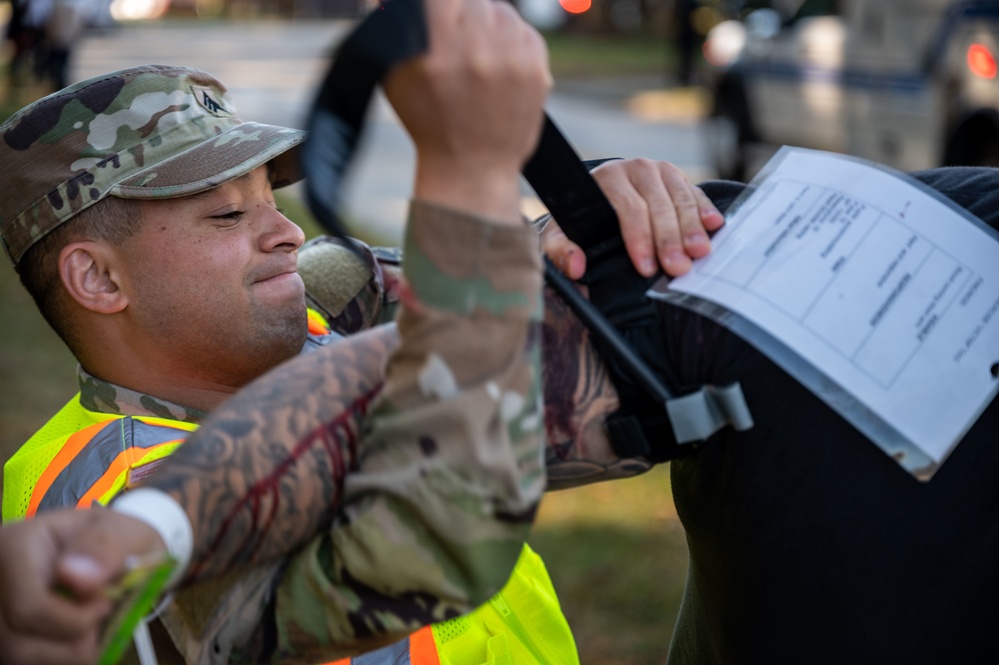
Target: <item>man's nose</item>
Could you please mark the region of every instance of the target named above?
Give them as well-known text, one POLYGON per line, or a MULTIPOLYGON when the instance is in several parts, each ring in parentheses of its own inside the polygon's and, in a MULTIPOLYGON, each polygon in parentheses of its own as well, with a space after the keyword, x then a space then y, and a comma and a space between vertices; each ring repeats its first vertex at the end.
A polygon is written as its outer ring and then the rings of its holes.
POLYGON ((271 208, 266 213, 266 229, 261 236, 261 248, 265 251, 295 251, 305 242, 305 235, 301 228, 276 209, 271 208))

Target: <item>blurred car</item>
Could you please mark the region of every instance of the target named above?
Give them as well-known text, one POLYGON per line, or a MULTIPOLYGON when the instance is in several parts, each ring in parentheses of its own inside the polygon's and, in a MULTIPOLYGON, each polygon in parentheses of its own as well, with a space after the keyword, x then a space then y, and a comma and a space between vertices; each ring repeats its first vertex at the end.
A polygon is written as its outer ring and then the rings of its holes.
POLYGON ((999 0, 805 0, 793 15, 785 17, 773 9, 755 10, 742 21, 725 21, 711 29, 704 44, 704 56, 715 68, 711 139, 712 156, 720 177, 746 179, 768 151, 781 145, 794 145, 854 154, 907 171, 943 165, 999 165, 999 80, 996 73, 999 50, 999 0))

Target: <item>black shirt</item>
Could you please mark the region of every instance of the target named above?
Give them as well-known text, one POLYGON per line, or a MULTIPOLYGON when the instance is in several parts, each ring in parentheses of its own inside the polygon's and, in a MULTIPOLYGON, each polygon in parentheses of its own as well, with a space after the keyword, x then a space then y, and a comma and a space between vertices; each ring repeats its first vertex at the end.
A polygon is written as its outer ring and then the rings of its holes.
MULTIPOLYGON (((671 477, 676 508, 686 531, 690 554, 688 582, 671 648, 669 664, 758 663, 999 663, 999 401, 995 399, 929 482, 920 482, 771 361, 723 327, 683 309, 667 306, 664 325, 669 357, 679 380, 688 385, 741 383, 756 425, 748 432, 721 431, 688 457, 672 462, 671 477)), ((913 174, 993 226, 999 228, 999 169, 947 168, 913 174)), ((741 191, 743 184, 717 181, 701 185, 723 211, 741 191)), ((999 340, 989 340, 996 349, 999 359, 999 340)))

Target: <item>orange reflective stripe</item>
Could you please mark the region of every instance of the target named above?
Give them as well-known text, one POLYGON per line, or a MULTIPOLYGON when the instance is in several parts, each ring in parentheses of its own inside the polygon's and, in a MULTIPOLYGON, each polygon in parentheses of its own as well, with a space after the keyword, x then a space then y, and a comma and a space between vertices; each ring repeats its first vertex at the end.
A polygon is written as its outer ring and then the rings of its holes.
POLYGON ((81 450, 85 447, 95 435, 110 423, 117 423, 118 418, 107 421, 103 421, 87 427, 70 436, 59 452, 42 473, 32 492, 26 515, 29 518, 34 516, 43 497, 64 468, 70 464, 81 450))
POLYGON ((311 309, 307 309, 308 331, 309 333, 315 335, 326 335, 330 333, 330 330, 327 323, 319 313, 311 309))
POLYGON ((411 662, 417 665, 440 665, 439 657, 431 626, 427 625, 409 636, 410 644, 410 654, 411 662))
MULTIPOLYGON (((87 492, 81 497, 76 506, 79 510, 91 507, 92 503, 111 490, 115 483, 137 462, 136 448, 130 447, 121 452, 108 466, 103 475, 91 485, 87 492)), ((184 437, 165 442, 145 449, 137 449, 143 453, 138 459, 145 457, 163 446, 174 446, 184 440, 184 437)))
POLYGON ((342 659, 326 663, 323 665, 440 665, 439 657, 431 626, 427 626, 403 639, 384 647, 350 658, 342 659))
POLYGON ((33 488, 25 517, 29 518, 41 511, 58 507, 88 508, 95 500, 104 503, 125 487, 130 470, 168 455, 181 444, 195 425, 155 418, 125 416, 113 418, 85 428, 69 436, 60 451, 44 470, 33 488))

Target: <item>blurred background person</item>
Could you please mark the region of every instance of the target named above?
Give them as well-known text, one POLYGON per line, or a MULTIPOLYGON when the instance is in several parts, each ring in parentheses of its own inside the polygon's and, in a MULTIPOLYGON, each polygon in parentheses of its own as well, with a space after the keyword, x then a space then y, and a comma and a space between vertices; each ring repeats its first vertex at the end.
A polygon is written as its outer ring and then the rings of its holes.
POLYGON ((71 55, 75 46, 85 31, 90 20, 96 13, 96 6, 93 0, 48 0, 51 4, 51 9, 45 23, 44 38, 46 48, 45 59, 45 73, 54 89, 59 90, 70 84, 68 78, 71 55))
POLYGON ((677 65, 676 69, 678 83, 682 86, 688 86, 692 84, 695 65, 695 58, 699 51, 701 36, 696 29, 694 23, 694 16, 700 4, 699 0, 676 0, 675 8, 676 18, 676 33, 677 65))
POLYGON ((52 9, 52 0, 11 0, 11 13, 6 35, 13 47, 9 68, 11 84, 17 86, 27 85, 32 79, 39 79, 43 76, 45 26, 52 9))

